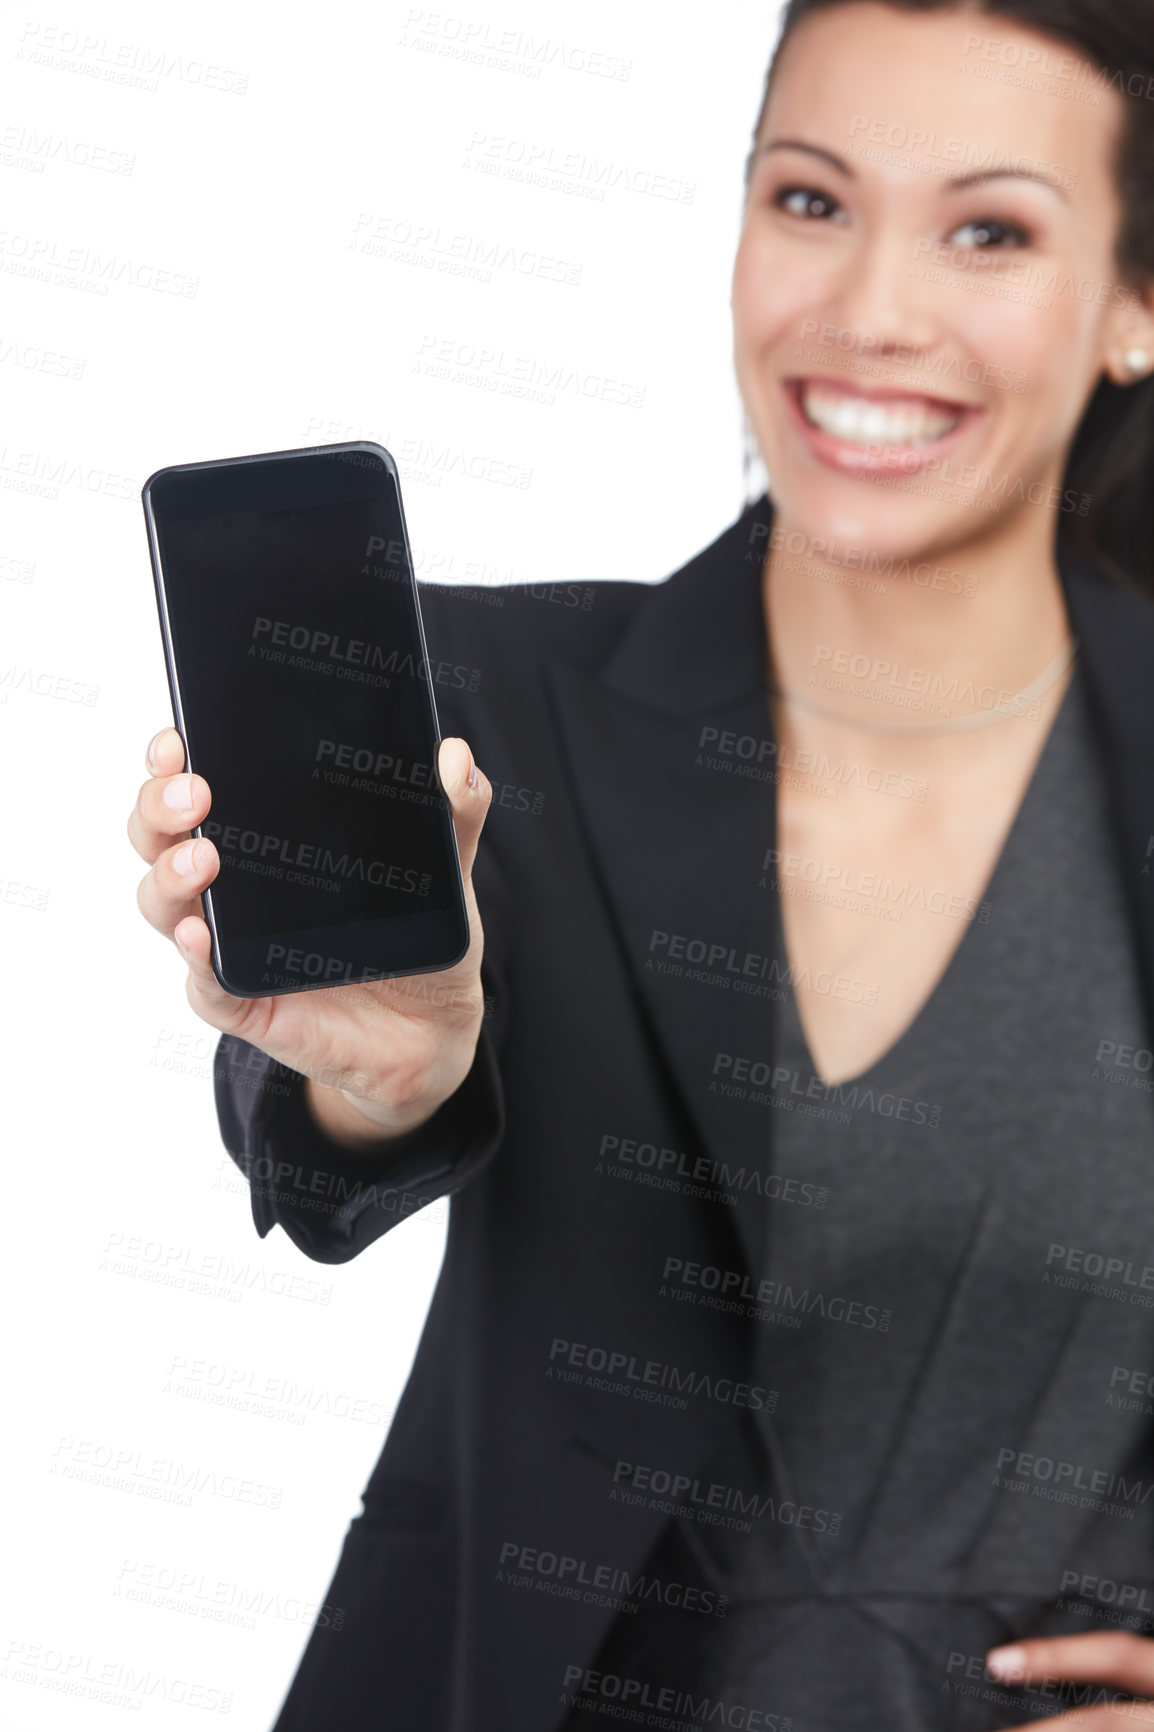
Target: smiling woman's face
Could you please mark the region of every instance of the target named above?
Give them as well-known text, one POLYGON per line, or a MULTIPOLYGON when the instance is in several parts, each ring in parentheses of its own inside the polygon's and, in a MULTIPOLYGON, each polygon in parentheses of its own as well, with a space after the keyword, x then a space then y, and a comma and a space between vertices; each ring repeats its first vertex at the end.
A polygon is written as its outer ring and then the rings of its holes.
POLYGON ((1072 49, 999 18, 952 11, 921 14, 854 0, 807 17, 783 47, 758 138, 733 280, 734 352, 739 386, 769 474, 780 523, 809 536, 846 541, 885 553, 939 552, 1006 525, 1006 512, 1035 512, 1052 535, 1068 447, 1099 374, 1137 340, 1132 294, 1119 285, 1113 249, 1121 212, 1111 161, 1122 105, 1114 91, 1054 76, 1040 93, 1000 81, 1001 65, 972 49, 974 35, 1048 53, 1051 63, 1075 64, 1072 49), (1071 100, 1062 88, 1097 91, 1093 102, 1071 100))

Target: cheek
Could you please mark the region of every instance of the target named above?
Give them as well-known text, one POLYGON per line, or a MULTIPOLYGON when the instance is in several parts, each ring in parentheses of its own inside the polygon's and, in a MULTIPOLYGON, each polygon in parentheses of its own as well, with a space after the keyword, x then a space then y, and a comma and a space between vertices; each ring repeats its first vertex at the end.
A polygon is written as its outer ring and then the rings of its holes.
POLYGON ((743 238, 735 258, 732 289, 732 304, 736 347, 740 351, 747 351, 751 347, 762 315, 758 287, 761 277, 756 268, 753 246, 743 238))
POLYGON ((1095 360, 1101 340, 1101 310, 1082 304, 1070 291, 1047 294, 1048 306, 1030 305, 1030 291, 1023 290, 1024 300, 991 299, 980 305, 977 294, 956 297, 951 320, 953 333, 961 350, 993 369, 1008 369, 1015 379, 1024 381, 1024 390, 993 394, 1015 410, 1015 418, 1041 421, 1059 440, 1072 433, 1097 367, 1095 360))
POLYGON ((1044 296, 1024 289, 1002 296, 984 297, 972 291, 954 295, 951 324, 963 348, 995 364, 1007 365, 1041 379, 1052 374, 1055 380, 1068 372, 1072 348, 1080 349, 1087 311, 1069 296, 1057 295, 1044 296), (1035 300, 1049 301, 1049 305, 1034 305, 1035 300), (1016 292, 1022 296, 1016 302, 1011 296, 1016 292))
POLYGON ((738 248, 735 260, 732 300, 737 353, 756 360, 758 353, 775 344, 801 342, 807 320, 812 321, 815 307, 822 305, 820 286, 814 282, 812 271, 799 270, 797 261, 789 258, 787 249, 747 232, 738 248))

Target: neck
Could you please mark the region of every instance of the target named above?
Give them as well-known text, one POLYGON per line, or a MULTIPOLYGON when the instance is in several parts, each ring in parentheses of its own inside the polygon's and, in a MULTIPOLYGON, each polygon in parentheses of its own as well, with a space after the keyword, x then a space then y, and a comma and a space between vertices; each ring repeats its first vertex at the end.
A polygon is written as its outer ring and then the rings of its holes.
POLYGON ((1013 694, 1031 685, 1069 640, 1069 624, 1054 555, 1052 514, 1032 507, 1008 523, 967 541, 853 565, 787 552, 789 545, 803 546, 803 534, 790 535, 788 522, 775 518, 775 541, 766 558, 763 579, 771 678, 784 691, 799 691, 849 722, 887 717, 916 724, 934 719, 935 711, 927 706, 894 707, 885 700, 896 692, 918 696, 957 692, 948 712, 956 717, 981 707, 961 694, 978 690, 1013 694))

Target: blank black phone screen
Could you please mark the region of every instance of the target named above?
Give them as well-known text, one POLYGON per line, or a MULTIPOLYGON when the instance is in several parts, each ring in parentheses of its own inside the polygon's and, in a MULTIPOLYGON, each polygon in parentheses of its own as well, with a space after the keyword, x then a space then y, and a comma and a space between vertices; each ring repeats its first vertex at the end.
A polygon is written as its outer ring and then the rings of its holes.
POLYGON ((191 767, 209 780, 213 805, 203 829, 219 850, 221 867, 213 901, 221 943, 429 912, 450 907, 454 894, 448 804, 436 777, 434 713, 397 504, 381 496, 257 512, 180 519, 155 503, 158 542, 191 767))

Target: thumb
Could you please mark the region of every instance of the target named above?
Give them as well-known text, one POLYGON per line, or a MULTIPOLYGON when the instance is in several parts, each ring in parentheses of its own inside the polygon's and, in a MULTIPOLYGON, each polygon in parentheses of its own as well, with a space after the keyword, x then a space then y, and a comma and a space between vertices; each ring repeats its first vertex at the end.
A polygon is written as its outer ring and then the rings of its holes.
POLYGON ((492 798, 492 785, 476 763, 468 743, 462 737, 447 737, 439 743, 438 768, 442 785, 451 803, 455 831, 463 878, 467 881, 471 876, 479 838, 492 798))

